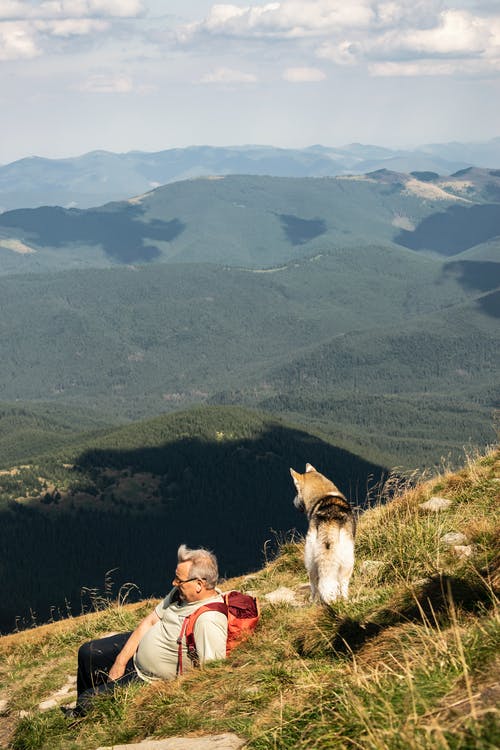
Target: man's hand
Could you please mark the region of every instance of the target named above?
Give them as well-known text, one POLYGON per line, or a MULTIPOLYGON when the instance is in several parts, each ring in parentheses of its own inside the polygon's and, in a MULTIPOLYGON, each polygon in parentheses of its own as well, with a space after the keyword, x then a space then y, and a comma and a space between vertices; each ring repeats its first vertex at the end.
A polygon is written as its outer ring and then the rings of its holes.
POLYGON ((133 657, 142 638, 149 629, 160 620, 154 609, 149 615, 144 618, 128 639, 122 650, 118 655, 108 674, 108 681, 115 681, 121 678, 124 674, 128 661, 133 657))
POLYGON ((126 663, 123 663, 117 659, 111 668, 108 674, 108 681, 114 681, 119 679, 125 674, 126 663))

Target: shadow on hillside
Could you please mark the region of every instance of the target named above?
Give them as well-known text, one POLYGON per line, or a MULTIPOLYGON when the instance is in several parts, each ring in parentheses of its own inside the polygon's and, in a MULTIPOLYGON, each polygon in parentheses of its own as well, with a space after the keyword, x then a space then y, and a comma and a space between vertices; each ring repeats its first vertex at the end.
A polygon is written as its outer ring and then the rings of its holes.
POLYGON ((484 573, 484 580, 474 583, 455 576, 437 575, 428 581, 414 597, 394 603, 394 605, 379 611, 373 621, 362 622, 348 618, 342 619, 339 625, 337 619, 337 630, 331 649, 336 653, 350 653, 359 651, 367 642, 387 629, 407 622, 424 623, 428 626, 435 628, 451 623, 453 609, 468 612, 477 612, 492 607, 492 593, 486 582, 488 574, 484 573))
MULTIPOLYGON (((161 596, 169 588, 179 543, 208 547, 217 553, 223 578, 238 575, 260 568, 268 554, 272 554, 291 529, 305 530, 305 518, 293 507, 294 490, 288 467, 303 470, 308 461, 333 479, 356 505, 364 499, 368 484, 377 482, 385 470, 306 433, 277 425, 257 430, 215 419, 208 430, 206 421, 200 430, 186 419, 184 432, 212 434, 216 439, 187 437, 167 442, 151 425, 140 435, 137 424, 112 434, 117 447, 87 449, 73 460, 74 484, 87 499, 79 501, 77 495, 62 501, 45 497, 36 506, 13 503, 0 519, 0 546, 4 551, 4 584, 0 613, 0 629, 12 629, 16 617, 26 617, 28 606, 46 621, 51 607, 65 609, 66 602, 79 609, 81 587, 101 587, 106 570, 117 569, 115 591, 128 580, 139 586, 143 596, 161 596), (155 446, 124 449, 117 446, 121 443, 140 445, 141 441, 155 446), (247 438, 231 439, 231 431, 249 434, 247 438)), ((174 428, 182 434, 181 422, 174 428)))
POLYGON ((442 213, 435 213, 421 221, 414 231, 401 230, 394 239, 396 243, 413 250, 431 250, 446 256, 453 255, 500 235, 500 204, 481 204, 469 207, 459 206, 452 206, 442 213))
POLYGON ((484 296, 480 298, 477 302, 482 311, 491 316, 496 318, 500 318, 500 291, 496 291, 484 296))
POLYGON ((455 276, 461 285, 468 290, 477 290, 485 292, 495 290, 500 284, 500 262, 488 261, 468 261, 462 260, 445 263, 443 271, 445 275, 451 275, 455 276))
POLYGON ((278 214, 284 232, 288 242, 294 246, 301 245, 326 233, 327 229, 325 220, 319 218, 307 220, 294 215, 278 214))
POLYGON ((444 275, 454 275, 465 290, 477 290, 481 292, 492 292, 477 299, 476 303, 483 312, 492 317, 496 318, 500 317, 500 291, 496 291, 500 284, 500 263, 492 261, 461 261, 447 262, 444 266, 443 271, 444 275))
POLYGON ((156 260, 161 254, 157 247, 145 244, 145 239, 153 239, 170 242, 177 238, 185 229, 185 225, 177 219, 169 221, 154 220, 146 221, 141 220, 145 210, 139 205, 116 203, 97 209, 81 210, 47 206, 35 209, 22 209, 6 212, 0 216, 0 225, 20 229, 36 237, 35 242, 43 247, 61 247, 71 244, 101 245, 105 253, 112 259, 121 263, 146 262, 156 260))

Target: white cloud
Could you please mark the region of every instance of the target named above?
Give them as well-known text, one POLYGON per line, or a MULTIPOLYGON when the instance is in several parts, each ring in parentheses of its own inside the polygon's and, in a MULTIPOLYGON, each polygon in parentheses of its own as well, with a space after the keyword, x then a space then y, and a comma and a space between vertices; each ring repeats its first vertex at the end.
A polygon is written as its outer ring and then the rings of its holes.
POLYGON ((27 3, 24 3, 19 0, 0 0, 0 19, 5 20, 13 20, 26 17, 26 13, 30 12, 30 8, 27 3))
POLYGON ((481 53, 488 47, 490 34, 486 20, 475 17, 466 12, 454 10, 448 10, 440 13, 438 25, 431 29, 417 29, 405 32, 399 40, 399 46, 403 49, 409 50, 418 55, 438 56, 443 55, 465 55, 469 56, 474 53, 481 53))
POLYGON ((24 24, 13 22, 0 22, 0 61, 32 58, 38 56, 41 52, 36 43, 33 33, 30 33, 30 29, 25 28, 24 24))
POLYGON ((402 75, 406 76, 429 75, 451 75, 455 73, 473 74, 497 69, 497 61, 500 56, 500 9, 496 16, 483 16, 454 8, 444 10, 425 16, 417 12, 414 19, 409 18, 403 3, 385 3, 378 8, 383 11, 379 18, 380 25, 372 27, 365 33, 354 32, 348 37, 334 37, 320 44, 316 50, 316 56, 339 65, 367 64, 370 74, 380 76, 402 75))
POLYGON ((91 76, 80 86, 80 90, 85 92, 102 94, 117 93, 130 93, 134 89, 132 80, 126 76, 116 76, 112 75, 108 76, 103 74, 96 74, 91 76))
POLYGON ((136 18, 144 13, 145 6, 143 0, 45 0, 41 2, 25 0, 0 0, 0 60, 13 60, 33 57, 43 54, 48 37, 67 39, 77 36, 83 37, 110 31, 113 23, 123 23, 124 19, 136 18))
POLYGON ((443 10, 443 6, 447 4, 446 0, 380 0, 374 3, 376 18, 376 22, 375 26, 380 29, 389 28, 397 28, 401 30, 405 28, 432 28, 435 24, 436 16, 443 10))
MULTIPOLYGON (((142 14, 145 9, 143 0, 88 0, 89 12, 93 15, 102 15, 121 18, 132 17, 136 17, 142 14)), ((66 3, 71 6, 73 1, 66 3)))
POLYGON ((209 73, 204 74, 200 80, 201 83, 216 84, 248 84, 255 83, 258 78, 254 75, 237 70, 221 67, 209 73))
POLYGON ((103 20, 86 18, 65 19, 50 21, 37 21, 34 25, 37 30, 58 37, 84 36, 92 33, 106 31, 109 27, 109 23, 103 20))
POLYGON ((203 37, 216 41, 225 38, 237 39, 249 45, 255 40, 262 44, 279 38, 300 45, 306 68, 308 55, 342 66, 364 65, 373 75, 391 75, 391 71, 405 71, 404 75, 419 75, 418 71, 439 70, 440 74, 491 69, 500 55, 500 34, 494 30, 500 23, 500 9, 487 0, 353 0, 308 0, 282 0, 281 2, 251 3, 245 6, 228 3, 213 4, 204 19, 177 29, 180 42, 195 44, 203 37), (425 64, 421 61, 447 58, 440 65, 425 64), (463 60, 471 60, 468 66, 463 60))
POLYGON ((307 67, 297 67, 293 68, 287 68, 283 74, 283 78, 288 81, 294 83, 299 83, 318 82, 324 80, 326 77, 325 73, 321 70, 317 68, 307 67))
POLYGON ((35 20, 58 18, 62 19, 71 18, 101 17, 122 18, 132 18, 141 15, 145 9, 144 2, 140 0, 44 0, 40 2, 28 2, 24 0, 0 0, 0 19, 35 20))
POLYGON ((187 25, 180 30, 180 38, 184 41, 188 41, 199 34, 257 38, 295 38, 320 36, 347 27, 367 27, 374 18, 372 3, 368 0, 352 0, 348 3, 343 0, 310 0, 306 2, 294 0, 286 0, 262 5, 252 5, 243 7, 227 4, 219 4, 212 6, 207 18, 202 21, 187 25))
POLYGON ((407 62, 403 61, 372 63, 368 66, 371 75, 379 77, 406 77, 429 76, 450 76, 459 73, 466 75, 486 75, 500 72, 500 56, 496 58, 464 60, 420 60, 407 62))
POLYGON ((405 77, 451 75, 456 70, 456 64, 452 61, 420 60, 422 61, 400 62, 402 61, 390 62, 372 63, 369 67, 370 72, 373 76, 388 77, 405 77))
POLYGON ((316 51, 316 56, 319 58, 329 60, 339 65, 353 65, 358 61, 362 54, 362 49, 359 43, 347 40, 337 42, 327 42, 321 45, 316 51))

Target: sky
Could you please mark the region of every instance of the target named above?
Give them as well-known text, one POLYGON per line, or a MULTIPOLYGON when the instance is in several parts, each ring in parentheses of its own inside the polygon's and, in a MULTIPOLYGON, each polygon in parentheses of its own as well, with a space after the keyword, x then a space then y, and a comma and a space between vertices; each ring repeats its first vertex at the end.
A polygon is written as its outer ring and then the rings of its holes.
POLYGON ((500 0, 284 0, 280 2, 185 0, 0 0, 0 164, 28 156, 69 157, 100 149, 117 152, 152 151, 196 145, 266 144, 290 148, 313 145, 338 146, 353 142, 411 148, 422 144, 455 141, 485 141, 500 135, 500 0))

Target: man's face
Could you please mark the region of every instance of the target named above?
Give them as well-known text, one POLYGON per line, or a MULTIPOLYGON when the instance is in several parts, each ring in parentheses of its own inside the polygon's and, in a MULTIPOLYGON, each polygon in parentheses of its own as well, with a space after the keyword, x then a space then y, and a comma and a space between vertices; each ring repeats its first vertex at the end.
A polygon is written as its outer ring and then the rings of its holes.
POLYGON ((191 561, 185 561, 177 564, 174 578, 172 584, 178 588, 181 599, 188 602, 197 601, 202 590, 204 582, 199 579, 191 577, 190 572, 192 565, 191 561))

